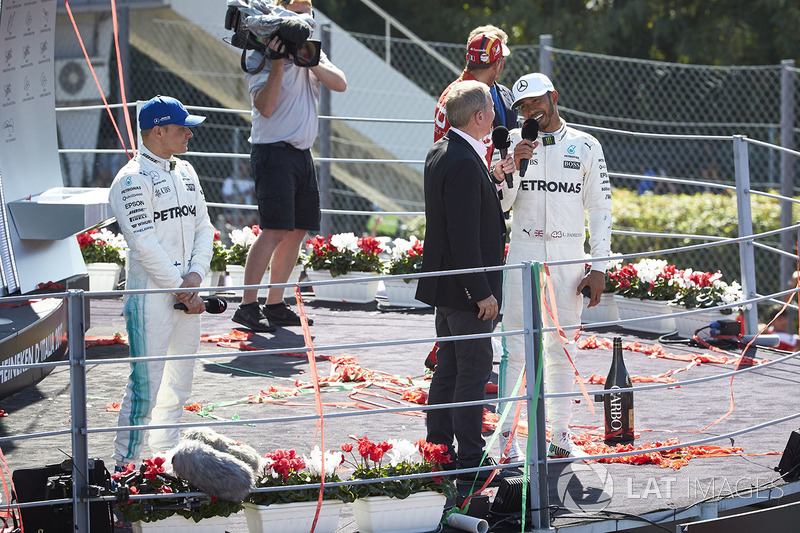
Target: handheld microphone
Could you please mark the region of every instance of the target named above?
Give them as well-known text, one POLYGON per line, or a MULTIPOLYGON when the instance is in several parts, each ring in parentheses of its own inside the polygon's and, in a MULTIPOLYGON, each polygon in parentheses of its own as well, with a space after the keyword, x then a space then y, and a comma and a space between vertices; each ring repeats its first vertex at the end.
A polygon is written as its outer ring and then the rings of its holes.
MULTIPOLYGON (((226 300, 216 297, 204 298, 205 309, 207 313, 214 314, 220 314, 226 312, 228 304, 226 300)), ((174 304, 173 309, 180 310, 186 311, 188 309, 185 304, 179 302, 174 304)))
MULTIPOLYGON (((524 123, 521 131, 521 135, 523 139, 533 142, 535 141, 538 135, 539 127, 539 123, 533 118, 529 118, 524 123)), ((523 159, 520 163, 520 176, 524 178, 529 163, 529 159, 523 159)))
MULTIPOLYGON (((502 159, 505 159, 507 155, 507 150, 510 146, 511 143, 509 131, 506 127, 501 125, 494 128, 492 132, 492 141, 495 147, 498 148, 502 159)), ((509 188, 513 188, 513 183, 512 176, 505 172, 505 180, 509 188)))

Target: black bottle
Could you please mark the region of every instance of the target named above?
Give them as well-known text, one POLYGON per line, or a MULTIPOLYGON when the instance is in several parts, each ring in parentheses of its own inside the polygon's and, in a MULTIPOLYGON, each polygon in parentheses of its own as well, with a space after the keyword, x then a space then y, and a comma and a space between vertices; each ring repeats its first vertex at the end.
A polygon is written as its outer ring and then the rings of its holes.
MULTIPOLYGON (((605 435, 605 442, 610 445, 634 441, 634 409, 633 392, 624 392, 620 391, 604 395, 605 435)), ((625 366, 622 354, 622 343, 620 338, 616 337, 613 340, 613 357, 611 367, 604 388, 618 390, 632 387, 630 376, 625 366)))

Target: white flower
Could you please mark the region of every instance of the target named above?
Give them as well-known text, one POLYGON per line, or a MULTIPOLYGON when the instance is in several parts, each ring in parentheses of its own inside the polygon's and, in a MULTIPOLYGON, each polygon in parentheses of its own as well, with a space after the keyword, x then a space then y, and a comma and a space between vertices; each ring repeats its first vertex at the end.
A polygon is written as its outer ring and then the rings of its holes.
POLYGON ((267 475, 274 479, 279 477, 278 473, 271 469, 271 466, 274 462, 271 458, 267 457, 261 457, 260 464, 260 469, 262 478, 267 475))
MULTIPOLYGON (((621 259, 611 259, 607 261, 607 265, 606 270, 609 271, 613 271, 622 266, 623 260, 621 259)), ((618 254, 613 254, 616 255, 620 255, 618 254)))
MULTIPOLYGON (((307 469, 312 476, 322 477, 323 468, 322 467, 322 459, 323 455, 319 447, 315 446, 311 451, 309 456, 303 456, 307 469)), ((344 457, 341 452, 331 450, 324 453, 325 470, 329 473, 328 476, 335 472, 336 468, 342 463, 344 457)))
POLYGON ((393 447, 385 453, 393 467, 404 462, 411 463, 416 463, 421 462, 422 459, 419 453, 417 446, 405 439, 393 439, 386 441, 393 447))
POLYGON ((741 287, 739 283, 734 280, 731 284, 723 288, 721 296, 722 301, 726 304, 730 304, 739 301, 743 298, 743 295, 741 287))
POLYGON ((637 273, 637 277, 644 283, 654 283, 662 271, 668 264, 667 260, 643 259, 634 265, 633 265, 637 273))
POLYGON ((127 244, 125 240, 123 235, 119 234, 115 234, 111 232, 108 229, 104 228, 98 231, 98 233, 93 236, 96 239, 102 240, 106 243, 111 247, 121 251, 127 247, 127 244))
POLYGON ((235 229, 230 232, 230 238, 233 245, 237 245, 248 248, 254 243, 257 237, 253 232, 251 227, 248 226, 241 229, 235 229))
POLYGON ((332 235, 329 242, 338 250, 342 251, 349 249, 356 252, 359 250, 358 245, 358 239, 352 231, 347 233, 344 233, 332 235))

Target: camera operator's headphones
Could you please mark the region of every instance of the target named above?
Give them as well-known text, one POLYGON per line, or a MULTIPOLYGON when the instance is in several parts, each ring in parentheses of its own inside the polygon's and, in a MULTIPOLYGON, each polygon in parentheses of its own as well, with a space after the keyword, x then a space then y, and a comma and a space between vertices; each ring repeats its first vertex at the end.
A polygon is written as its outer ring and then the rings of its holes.
POLYGON ((260 72, 263 68, 267 57, 273 60, 292 56, 294 64, 301 67, 312 67, 319 64, 321 52, 321 42, 307 39, 311 33, 309 26, 298 19, 290 17, 282 21, 276 33, 268 38, 261 38, 245 27, 241 11, 235 6, 228 6, 225 18, 225 28, 234 31, 234 35, 229 38, 223 38, 224 41, 242 50, 240 63, 242 70, 246 73, 254 74, 260 72), (259 65, 252 71, 247 71, 246 60, 246 54, 248 50, 256 50, 264 55, 259 65), (282 44, 283 52, 278 52, 268 48, 266 41, 276 36, 282 44))

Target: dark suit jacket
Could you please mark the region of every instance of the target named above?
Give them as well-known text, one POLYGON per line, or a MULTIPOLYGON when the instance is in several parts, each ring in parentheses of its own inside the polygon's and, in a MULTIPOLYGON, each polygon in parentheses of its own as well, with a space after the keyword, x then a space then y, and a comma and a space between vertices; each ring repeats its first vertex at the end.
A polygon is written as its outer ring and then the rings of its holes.
MULTIPOLYGON (((426 227, 422 271, 426 272, 503 265, 506 228, 496 188, 483 160, 459 134, 451 130, 434 144, 427 155, 424 172, 426 227)), ((415 298, 433 306, 442 306, 466 310, 477 310, 477 302, 494 295, 500 303, 502 287, 502 271, 420 278, 415 298)))

